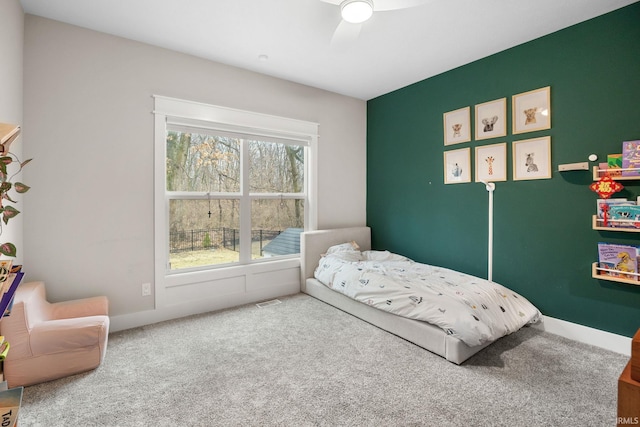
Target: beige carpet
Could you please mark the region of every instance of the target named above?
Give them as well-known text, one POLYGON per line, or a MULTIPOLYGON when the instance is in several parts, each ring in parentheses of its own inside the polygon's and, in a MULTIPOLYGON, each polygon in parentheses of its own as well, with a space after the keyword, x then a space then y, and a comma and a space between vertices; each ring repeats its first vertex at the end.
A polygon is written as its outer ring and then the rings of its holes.
POLYGON ((574 342, 530 327, 502 339, 459 366, 303 294, 279 299, 283 303, 262 308, 254 305, 172 321, 111 334, 105 363, 96 371, 25 388, 19 427, 96 426, 502 426, 615 426, 617 378, 627 362, 626 356, 574 342))

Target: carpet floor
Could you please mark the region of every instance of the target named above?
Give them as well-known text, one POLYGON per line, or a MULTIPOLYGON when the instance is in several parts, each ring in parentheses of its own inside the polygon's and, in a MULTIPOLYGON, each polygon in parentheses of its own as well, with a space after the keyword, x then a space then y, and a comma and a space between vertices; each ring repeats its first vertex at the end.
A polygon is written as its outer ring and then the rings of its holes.
POLYGON ((576 342, 533 328, 525 328, 496 342, 459 366, 302 293, 279 299, 281 303, 261 308, 251 305, 169 321, 110 334, 105 362, 94 371, 25 388, 18 427, 97 426, 418 426, 615 426, 616 416, 617 379, 629 358, 623 355, 576 342))

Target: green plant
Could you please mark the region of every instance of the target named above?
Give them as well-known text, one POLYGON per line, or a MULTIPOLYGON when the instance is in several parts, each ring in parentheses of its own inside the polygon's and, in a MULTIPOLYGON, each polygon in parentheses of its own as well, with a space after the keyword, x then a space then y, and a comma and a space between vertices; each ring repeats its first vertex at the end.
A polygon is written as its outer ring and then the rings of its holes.
POLYGON ((209 234, 207 231, 206 233, 203 240, 203 247, 206 248, 210 248, 212 245, 211 239, 209 234))
MULTIPOLYGON (((10 194, 12 190, 19 194, 25 193, 31 188, 20 182, 12 182, 13 178, 20 173, 25 165, 33 159, 29 159, 22 162, 13 153, 7 152, 2 152, 0 159, 0 213, 2 216, 2 222, 0 222, 0 235, 2 234, 3 226, 8 224, 9 220, 15 217, 21 212, 6 202, 17 203, 10 194), (9 175, 8 169, 13 163, 17 163, 19 166, 18 170, 9 175)), ((5 256, 16 257, 16 246, 10 242, 0 243, 0 253, 5 256)))

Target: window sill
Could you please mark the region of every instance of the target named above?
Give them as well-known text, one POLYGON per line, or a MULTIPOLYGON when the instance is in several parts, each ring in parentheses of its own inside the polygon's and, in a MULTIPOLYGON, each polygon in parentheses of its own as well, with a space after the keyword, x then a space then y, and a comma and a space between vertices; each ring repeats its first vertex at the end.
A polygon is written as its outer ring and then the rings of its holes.
POLYGON ((199 283, 235 277, 281 270, 295 268, 299 268, 300 264, 300 257, 281 259, 270 261, 262 261, 241 265, 233 265, 226 267, 221 267, 204 270, 182 272, 178 271, 165 274, 164 282, 167 288, 173 287, 184 286, 199 283))

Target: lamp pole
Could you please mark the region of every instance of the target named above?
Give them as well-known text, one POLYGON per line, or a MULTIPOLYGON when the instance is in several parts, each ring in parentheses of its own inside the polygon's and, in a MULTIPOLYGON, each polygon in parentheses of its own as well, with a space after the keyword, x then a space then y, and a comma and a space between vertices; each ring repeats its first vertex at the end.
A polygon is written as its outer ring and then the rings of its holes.
POLYGON ((495 189, 495 183, 491 182, 482 181, 489 195, 488 204, 488 280, 492 283, 492 275, 493 253, 493 193, 495 189))

